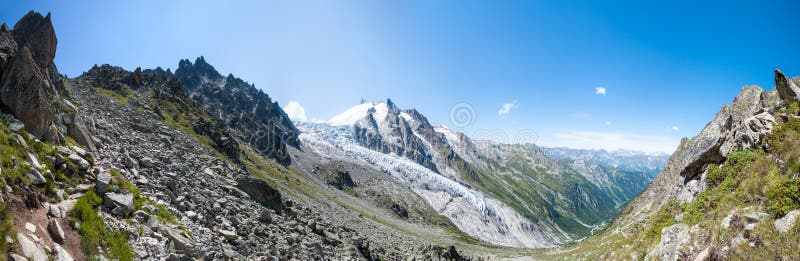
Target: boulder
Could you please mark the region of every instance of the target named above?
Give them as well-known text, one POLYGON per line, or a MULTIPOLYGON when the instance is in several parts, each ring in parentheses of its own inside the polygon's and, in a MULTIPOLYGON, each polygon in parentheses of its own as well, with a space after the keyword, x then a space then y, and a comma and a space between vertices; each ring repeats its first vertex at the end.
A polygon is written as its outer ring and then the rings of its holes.
POLYGON ((96 189, 99 194, 102 194, 108 191, 111 187, 112 181, 112 176, 105 172, 101 172, 97 175, 96 180, 96 189))
POLYGON ((786 102, 784 103, 800 102, 800 88, 794 82, 789 80, 777 67, 774 71, 775 73, 775 77, 776 89, 782 101, 786 102))
POLYGON ((216 231, 226 239, 229 240, 234 240, 238 237, 236 233, 232 231, 223 229, 220 229, 216 231))
POLYGON ((778 231, 783 234, 785 234, 789 232, 795 226, 797 222, 798 216, 800 216, 800 209, 795 210, 791 211, 783 217, 779 219, 775 220, 774 225, 777 231, 778 231))
POLYGON ((55 244, 52 249, 53 261, 72 261, 74 260, 72 256, 63 248, 59 245, 55 244))
POLYGON ((194 243, 192 239, 188 236, 181 230, 170 227, 165 225, 161 225, 160 229, 169 240, 170 246, 186 255, 191 255, 195 252, 194 243))
POLYGON ((31 180, 32 184, 37 185, 45 184, 47 181, 40 171, 34 168, 30 168, 29 173, 29 177, 31 180))
POLYGON ((277 214, 281 214, 284 209, 281 193, 277 190, 271 187, 266 181, 250 177, 245 177, 237 180, 238 188, 246 193, 254 200, 264 206, 275 211, 277 214))
POLYGON ((17 236, 18 245, 23 255, 30 260, 37 261, 48 261, 48 256, 46 252, 37 244, 22 233, 18 233, 17 236))
POLYGON ((119 216, 126 216, 133 212, 133 194, 129 193, 117 193, 111 192, 105 194, 103 204, 110 209, 112 214, 119 216))
POLYGON ((64 243, 65 238, 66 240, 65 234, 60 224, 55 219, 51 219, 48 223, 47 230, 51 236, 52 239, 56 242, 60 243, 64 243))
POLYGON ((690 228, 684 224, 676 224, 662 229, 661 241, 646 256, 645 260, 677 260, 682 256, 691 251, 687 251, 691 244, 691 235, 690 228))
POLYGON ((79 169, 84 171, 88 170, 90 166, 91 166, 89 162, 80 156, 76 154, 70 154, 68 157, 70 160, 71 161, 77 165, 79 169))

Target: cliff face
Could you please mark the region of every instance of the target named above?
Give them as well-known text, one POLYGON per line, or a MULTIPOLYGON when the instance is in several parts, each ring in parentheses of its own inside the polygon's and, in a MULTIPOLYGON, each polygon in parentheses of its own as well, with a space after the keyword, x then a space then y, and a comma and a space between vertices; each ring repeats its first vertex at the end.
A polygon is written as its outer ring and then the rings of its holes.
POLYGON ((11 114, 25 124, 25 130, 39 138, 48 141, 63 142, 66 134, 72 137, 94 152, 94 145, 80 121, 74 116, 77 108, 69 102, 66 92, 66 84, 62 76, 58 72, 53 62, 56 52, 57 41, 52 23, 49 14, 44 17, 40 14, 32 11, 25 16, 15 25, 13 30, 9 30, 5 23, 0 29, 0 108, 3 112, 11 114))

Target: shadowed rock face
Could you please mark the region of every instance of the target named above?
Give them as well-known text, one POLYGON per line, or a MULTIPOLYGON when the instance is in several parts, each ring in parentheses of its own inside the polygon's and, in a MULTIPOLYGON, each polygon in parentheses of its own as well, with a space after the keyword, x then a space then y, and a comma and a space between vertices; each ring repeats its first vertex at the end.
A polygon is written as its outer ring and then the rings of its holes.
POLYGON ((50 127, 55 118, 51 109, 51 105, 48 96, 48 91, 50 88, 50 83, 38 68, 28 47, 24 47, 8 62, 8 70, 4 71, 4 76, 0 84, 0 100, 4 111, 8 111, 17 118, 24 123, 28 131, 38 137, 50 140, 58 134, 51 131, 50 127))
POLYGON ((784 102, 788 103, 800 101, 800 88, 794 82, 789 80, 779 69, 775 69, 775 75, 776 89, 780 97, 784 102))
POLYGON ((48 141, 61 142, 65 140, 64 135, 70 135, 91 151, 95 151, 95 147, 85 127, 75 116, 77 108, 65 99, 67 94, 63 77, 59 74, 53 62, 55 56, 57 41, 50 17, 31 11, 16 24, 13 31, 3 24, 0 29, 0 110, 13 116, 23 122, 27 131, 39 138, 48 141))
POLYGON ((284 111, 280 107, 277 102, 273 102, 268 95, 254 86, 230 74, 226 77, 222 75, 206 62, 203 57, 198 57, 193 64, 188 60, 180 60, 178 68, 175 72, 175 76, 185 86, 193 100, 210 116, 216 120, 230 127, 237 138, 254 146, 257 151, 283 164, 290 164, 291 160, 287 152, 287 146, 299 147, 298 131, 284 111))
POLYGON ((31 51, 33 57, 36 63, 39 68, 48 68, 52 65, 56 52, 57 40, 53 26, 49 14, 45 17, 38 13, 31 11, 18 22, 14 27, 13 35, 19 47, 28 47, 31 51))

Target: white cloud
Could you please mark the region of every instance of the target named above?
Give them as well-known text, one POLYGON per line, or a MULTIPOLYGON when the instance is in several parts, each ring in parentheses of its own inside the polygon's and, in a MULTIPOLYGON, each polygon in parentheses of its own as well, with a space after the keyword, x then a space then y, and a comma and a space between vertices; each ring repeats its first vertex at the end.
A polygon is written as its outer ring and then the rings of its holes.
POLYGON ((291 120, 296 121, 304 122, 307 121, 307 116, 306 116, 304 108, 301 106, 299 102, 295 101, 289 101, 287 105, 283 108, 291 120))
POLYGON ((553 134, 553 138, 544 142, 545 146, 559 146, 581 149, 604 149, 612 151, 620 149, 641 151, 648 152, 658 152, 673 153, 681 139, 663 136, 655 136, 626 133, 603 132, 589 131, 566 131, 564 132, 557 132, 553 134))
POLYGON ((595 94, 597 95, 601 95, 605 96, 606 94, 606 88, 601 86, 600 87, 596 87, 595 90, 595 94))
POLYGON ((501 108, 498 112, 498 116, 500 116, 500 118, 505 118, 509 113, 510 115, 511 110, 517 107, 517 101, 511 101, 513 102, 503 104, 501 108))
POLYGON ((612 123, 609 121, 607 121, 606 120, 605 125, 610 126, 612 123))
POLYGON ((678 126, 673 126, 670 128, 674 131, 679 131, 680 130, 678 126))

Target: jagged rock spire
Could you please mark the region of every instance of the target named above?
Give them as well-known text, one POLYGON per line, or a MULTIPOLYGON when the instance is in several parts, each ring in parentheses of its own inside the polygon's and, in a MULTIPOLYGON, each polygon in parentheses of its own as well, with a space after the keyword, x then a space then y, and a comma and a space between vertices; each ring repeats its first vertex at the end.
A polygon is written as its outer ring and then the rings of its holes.
POLYGON ((774 71, 775 73, 775 78, 776 88, 781 99, 782 100, 787 103, 796 102, 800 102, 800 87, 797 86, 784 75, 777 67, 774 71))

